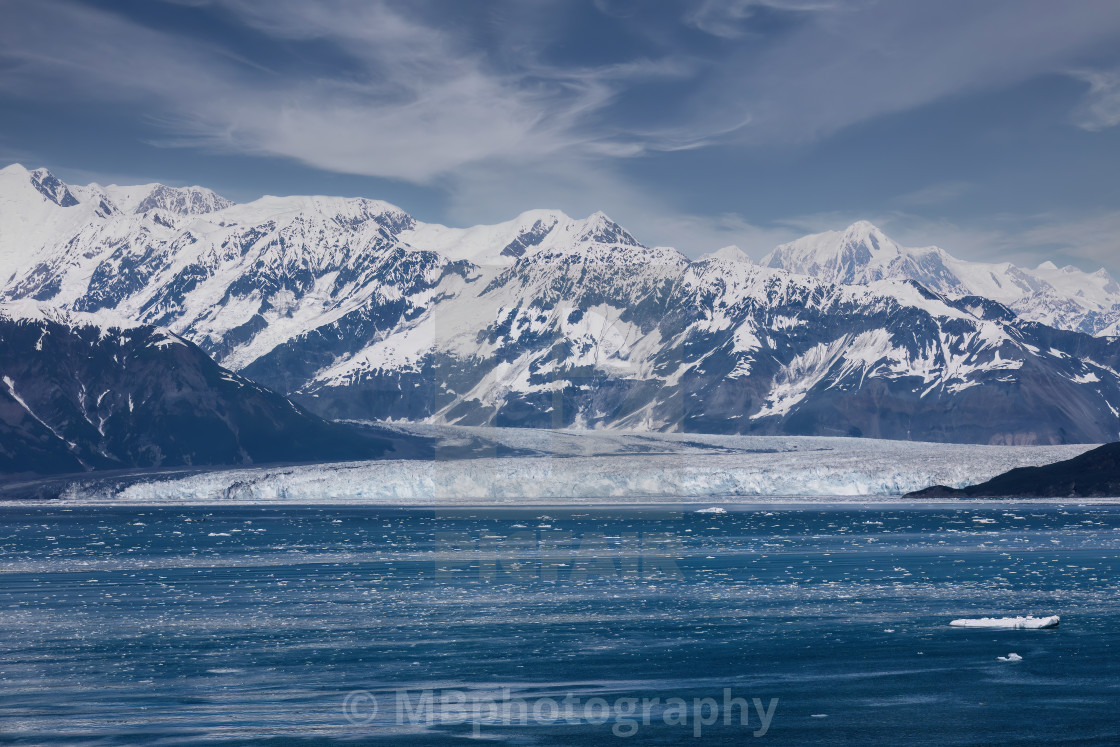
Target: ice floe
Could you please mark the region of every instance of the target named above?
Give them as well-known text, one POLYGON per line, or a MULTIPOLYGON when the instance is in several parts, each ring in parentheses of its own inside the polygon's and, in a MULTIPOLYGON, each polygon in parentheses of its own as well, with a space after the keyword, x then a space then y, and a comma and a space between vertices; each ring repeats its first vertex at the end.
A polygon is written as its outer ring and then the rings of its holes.
POLYGON ((1060 620, 1058 615, 1044 617, 1024 616, 1012 617, 961 619, 952 620, 949 624, 955 627, 981 628, 1018 629, 1041 629, 1058 627, 1060 620))

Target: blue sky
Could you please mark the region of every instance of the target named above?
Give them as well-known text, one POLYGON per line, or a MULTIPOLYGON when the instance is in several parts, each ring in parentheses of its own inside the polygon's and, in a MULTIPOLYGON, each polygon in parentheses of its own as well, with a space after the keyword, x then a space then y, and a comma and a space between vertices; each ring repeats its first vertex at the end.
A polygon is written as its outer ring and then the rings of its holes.
POLYGON ((757 258, 782 240, 868 218, 908 245, 937 244, 962 257, 1033 264, 1049 258, 1091 269, 1120 267, 1120 2, 1108 1, 908 0, 524 0, 431 2, 260 0, 0 0, 0 161, 48 167, 72 182, 201 184, 240 201, 268 194, 318 193, 371 196, 398 204, 422 220, 464 225, 502 221, 530 208, 553 207, 581 217, 601 208, 647 244, 673 245, 693 255, 735 243, 757 258))

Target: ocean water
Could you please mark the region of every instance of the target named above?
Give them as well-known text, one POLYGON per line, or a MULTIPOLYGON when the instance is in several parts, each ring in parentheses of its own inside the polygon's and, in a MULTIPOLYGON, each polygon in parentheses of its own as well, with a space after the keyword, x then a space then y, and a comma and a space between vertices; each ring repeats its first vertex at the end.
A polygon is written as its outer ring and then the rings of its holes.
POLYGON ((1120 744, 1116 707, 1120 698, 1120 506, 1007 503, 914 505, 806 503, 727 506, 725 514, 662 506, 414 509, 378 507, 5 506, 0 514, 0 742, 35 744, 308 744, 334 741, 367 744, 693 744, 1120 744), (1063 623, 1055 630, 962 630, 947 626, 954 617, 1059 613, 1063 623))

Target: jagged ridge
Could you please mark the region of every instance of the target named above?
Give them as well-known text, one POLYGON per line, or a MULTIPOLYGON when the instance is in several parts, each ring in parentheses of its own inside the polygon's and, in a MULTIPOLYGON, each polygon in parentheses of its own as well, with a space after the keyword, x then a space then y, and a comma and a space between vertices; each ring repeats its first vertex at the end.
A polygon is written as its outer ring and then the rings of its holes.
POLYGON ((17 261, 0 295, 6 302, 84 312, 103 320, 161 325, 194 342, 219 361, 331 417, 402 418, 471 424, 614 427, 748 433, 790 433, 1011 443, 1104 441, 1120 434, 1119 342, 1032 323, 1006 304, 971 294, 960 264, 940 250, 903 250, 869 224, 858 224, 838 237, 814 237, 809 247, 780 248, 765 264, 804 264, 802 273, 756 265, 730 249, 694 262, 672 249, 646 247, 601 212, 579 221, 556 211, 532 210, 505 224, 459 229, 421 223, 394 206, 374 200, 321 197, 273 197, 184 217, 161 207, 141 213, 101 209, 103 189, 69 188, 81 204, 63 208, 34 189, 24 171, 11 167, 0 172, 0 225, 19 225, 11 205, 37 217, 39 248, 17 261))

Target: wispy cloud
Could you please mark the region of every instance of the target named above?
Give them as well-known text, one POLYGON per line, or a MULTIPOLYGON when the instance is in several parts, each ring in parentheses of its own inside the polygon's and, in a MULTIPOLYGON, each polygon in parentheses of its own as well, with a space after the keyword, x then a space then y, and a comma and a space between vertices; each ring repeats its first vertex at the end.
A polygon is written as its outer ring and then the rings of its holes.
POLYGON ((325 170, 426 182, 463 166, 492 159, 516 160, 548 158, 575 148, 607 153, 614 133, 585 126, 629 81, 680 75, 685 62, 645 59, 578 69, 548 68, 527 55, 514 69, 494 69, 483 51, 450 33, 381 2, 302 3, 279 0, 265 5, 234 0, 211 2, 269 38, 288 41, 322 41, 346 58, 346 69, 335 75, 272 75, 221 48, 148 28, 116 15, 65 2, 45 2, 52 22, 40 24, 39 12, 17 14, 0 29, 3 52, 12 65, 0 83, 0 90, 29 97, 61 95, 143 103, 169 134, 159 141, 169 145, 198 145, 244 153, 288 157, 325 170))
POLYGON ((501 166, 478 167, 456 174, 450 193, 449 218, 453 223, 466 224, 503 221, 511 217, 510 206, 559 208, 574 216, 583 216, 605 207, 611 218, 628 228, 640 242, 674 247, 692 258, 734 243, 756 259, 764 255, 777 244, 800 235, 793 227, 782 225, 756 225, 734 212, 706 214, 682 210, 670 200, 647 189, 641 184, 622 177, 604 163, 591 158, 544 163, 518 170, 516 176, 501 166), (533 183, 532 203, 526 203, 524 184, 533 183))
MULTIPOLYGON (((286 157, 328 170, 427 182, 465 165, 493 159, 517 160, 568 157, 573 151, 611 158, 693 148, 724 142, 761 143, 819 138, 854 123, 913 108, 965 91, 1006 84, 1068 65, 1075 51, 1120 30, 1120 4, 1092 1, 1059 7, 1047 2, 885 4, 863 0, 755 0, 707 1, 683 13, 683 22, 725 38, 738 37, 758 8, 803 12, 803 22, 776 40, 727 47, 704 60, 666 44, 632 52, 627 59, 598 65, 547 62, 538 44, 495 47, 419 11, 427 5, 337 0, 330 2, 192 0, 192 6, 210 5, 276 43, 325 45, 344 61, 337 70, 273 73, 234 48, 152 29, 119 15, 62 0, 42 0, 7 14, 0 36, 8 63, 0 88, 9 93, 138 101, 171 131, 163 142, 286 157), (620 95, 651 81, 693 81, 693 91, 637 122, 607 116, 620 95)), ((1087 127, 1106 126, 1118 117, 1115 74, 1095 73, 1089 78, 1092 99, 1081 122, 1087 127)), ((548 34, 543 18, 523 10, 514 21, 503 17, 503 40, 522 32, 535 41, 548 34)))
POLYGON ((749 31, 751 20, 760 9, 769 9, 804 12, 835 9, 841 6, 840 2, 827 0, 702 0, 689 10, 684 17, 687 23, 709 34, 728 39, 737 39, 746 35, 749 31))
MULTIPOLYGON (((752 126, 736 132, 739 140, 749 143, 804 142, 826 137, 846 127, 888 115, 913 110, 950 97, 1002 88, 1043 75, 1061 72, 1088 49, 1120 35, 1120 3, 1096 1, 1057 5, 1043 0, 973 2, 946 0, 934 3, 884 3, 871 0, 854 0, 841 4, 794 4, 815 9, 771 44, 739 44, 719 72, 698 93, 692 107, 699 112, 718 112, 727 125, 750 117, 752 126)), ((753 9, 757 2, 720 7, 753 9)))
POLYGON ((1061 214, 1040 216, 1037 223, 1011 235, 1011 244, 1031 248, 1035 257, 1041 259, 1052 259, 1055 253, 1092 269, 1094 264, 1111 268, 1113 272, 1120 270, 1120 210, 1103 210, 1080 215, 1069 215, 1061 214))
MULTIPOLYGON (((801 208, 793 191, 787 208, 760 221, 716 206, 707 212, 679 207, 683 191, 707 188, 712 160, 685 160, 713 146, 730 155, 825 142, 847 128, 962 96, 1000 90, 1041 76, 1077 70, 1090 89, 1073 121, 1087 131, 1120 124, 1120 77, 1100 51, 1120 37, 1120 5, 1111 0, 1056 4, 1046 0, 942 0, 932 3, 898 3, 876 0, 707 0, 658 6, 627 0, 595 0, 604 15, 567 31, 561 27, 574 5, 570 2, 501 0, 467 4, 388 0, 270 0, 172 0, 180 11, 215 13, 229 33, 191 33, 75 0, 0 0, 0 94, 11 100, 81 101, 148 121, 156 144, 287 159, 326 171, 400 180, 444 190, 451 217, 467 222, 501 219, 526 206, 555 206, 578 214, 604 208, 649 243, 675 244, 695 254, 733 242, 758 255, 794 234, 801 208), (642 157, 682 164, 671 181, 628 176, 628 165, 642 157), (608 36, 596 21, 615 23, 608 36)), ((849 218, 881 218, 915 226, 888 208, 932 212, 968 193, 968 176, 952 176, 925 186, 914 175, 900 197, 887 196, 858 215, 832 217, 836 228, 849 218)), ((1107 237, 1082 224, 1084 238, 1068 249, 1092 256, 1107 247, 1107 237)), ((1013 231, 1002 229, 981 239, 1011 251, 1013 231)), ((950 225, 931 222, 925 227, 952 236, 950 225)), ((1015 240, 1043 241, 1042 232, 1015 240)))
POLYGON ((1074 113, 1074 121, 1081 128, 1091 131, 1098 131, 1120 125, 1120 70, 1085 70, 1073 73, 1074 77, 1078 78, 1088 83, 1089 89, 1082 104, 1074 113))

